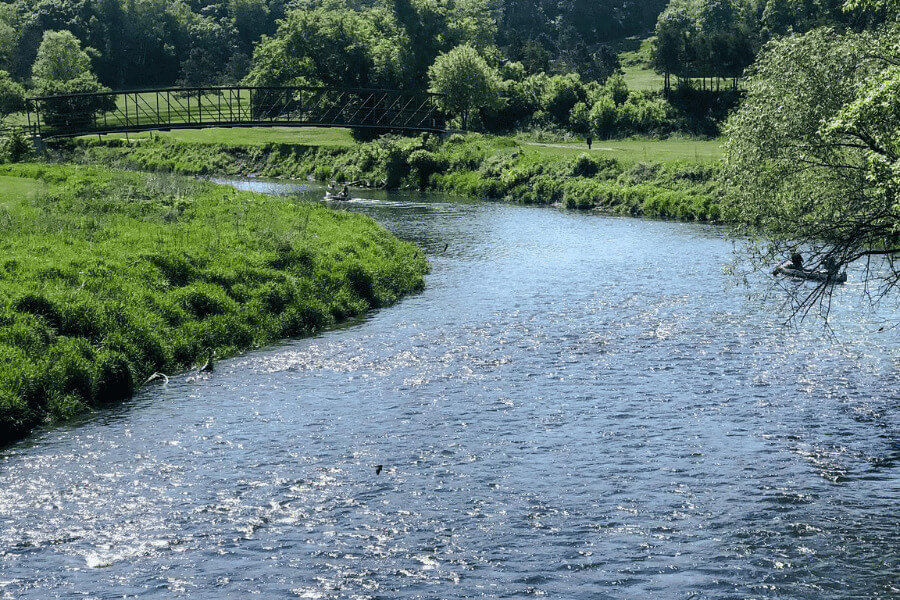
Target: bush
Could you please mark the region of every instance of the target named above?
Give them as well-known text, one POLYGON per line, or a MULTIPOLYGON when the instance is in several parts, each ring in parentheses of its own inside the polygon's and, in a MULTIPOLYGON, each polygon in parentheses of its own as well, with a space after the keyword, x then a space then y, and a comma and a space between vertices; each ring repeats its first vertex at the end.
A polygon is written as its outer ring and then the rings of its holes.
POLYGON ((21 128, 15 127, 10 129, 5 138, 0 139, 0 160, 12 162, 20 162, 24 160, 32 154, 34 149, 33 145, 25 133, 21 128))
POLYGON ((584 102, 580 102, 575 104, 570 114, 569 123, 573 131, 577 133, 584 134, 590 132, 590 110, 584 102))
POLYGON ((419 189, 426 190, 431 175, 441 170, 441 165, 433 153, 427 150, 421 149, 413 152, 409 155, 408 162, 418 177, 419 189))
POLYGON ((622 105, 624 103, 628 100, 630 94, 629 89, 621 73, 617 73, 608 78, 604 86, 605 90, 616 106, 622 105))
POLYGON ((550 78, 546 86, 542 100, 542 109, 547 112, 556 124, 565 126, 569 124, 569 117, 575 105, 586 100, 587 96, 585 88, 577 74, 570 74, 566 75, 558 75, 550 78))

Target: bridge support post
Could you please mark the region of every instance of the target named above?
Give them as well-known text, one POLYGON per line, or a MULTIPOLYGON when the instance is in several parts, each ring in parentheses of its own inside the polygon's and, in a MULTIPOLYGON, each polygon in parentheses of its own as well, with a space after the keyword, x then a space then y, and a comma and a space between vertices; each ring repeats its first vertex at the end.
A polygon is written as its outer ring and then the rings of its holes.
POLYGON ((31 137, 32 142, 36 150, 42 155, 46 154, 47 147, 45 142, 40 135, 36 134, 32 134, 31 137))

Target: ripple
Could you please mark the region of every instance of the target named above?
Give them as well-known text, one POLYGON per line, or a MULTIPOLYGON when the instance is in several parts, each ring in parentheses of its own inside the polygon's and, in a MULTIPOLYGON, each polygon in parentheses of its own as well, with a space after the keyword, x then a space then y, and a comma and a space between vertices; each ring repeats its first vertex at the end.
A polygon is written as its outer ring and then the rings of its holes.
POLYGON ((351 204, 435 252, 426 291, 345 328, 221 362, 209 378, 172 377, 168 386, 144 389, 128 406, 101 412, 72 427, 49 430, 5 450, 0 461, 0 596, 20 598, 122 596, 214 598, 247 596, 316 598, 607 597, 619 598, 892 597, 900 577, 900 537, 896 525, 900 369, 896 339, 871 344, 870 317, 838 298, 844 338, 825 340, 813 326, 786 329, 752 288, 737 295, 718 267, 731 250, 718 228, 620 219, 490 204, 459 204, 385 195, 351 204), (710 269, 698 268, 697 256, 709 257, 710 269))

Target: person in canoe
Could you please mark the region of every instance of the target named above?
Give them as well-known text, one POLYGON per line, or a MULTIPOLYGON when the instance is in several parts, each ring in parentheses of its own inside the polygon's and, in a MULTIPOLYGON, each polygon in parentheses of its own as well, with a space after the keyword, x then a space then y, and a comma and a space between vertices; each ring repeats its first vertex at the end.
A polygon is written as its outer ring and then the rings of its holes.
POLYGON ((829 257, 823 262, 824 270, 807 269, 803 267, 803 259, 799 252, 793 252, 790 259, 780 264, 772 273, 776 275, 785 275, 793 278, 834 283, 844 283, 847 277, 845 272, 839 272, 839 266, 833 258, 829 257))
POLYGON ((338 192, 336 183, 332 181, 329 185, 326 191, 325 199, 331 201, 345 201, 349 199, 349 187, 345 184, 338 192))
POLYGON ((787 269, 791 269, 799 271, 803 271, 803 260, 802 255, 798 252, 792 252, 789 260, 784 262, 779 266, 777 270, 787 269))

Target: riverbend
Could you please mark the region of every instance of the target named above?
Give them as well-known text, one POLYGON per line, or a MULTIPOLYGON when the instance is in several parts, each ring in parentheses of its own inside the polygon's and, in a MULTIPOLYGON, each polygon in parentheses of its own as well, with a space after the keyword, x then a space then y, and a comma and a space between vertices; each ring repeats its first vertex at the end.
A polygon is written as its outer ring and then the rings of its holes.
MULTIPOLYGON (((130 402, 65 427, 47 430, 4 450, 0 464, 0 596, 7 598, 247 598, 493 598, 891 598, 900 593, 900 436, 900 345, 896 330, 878 330, 886 319, 897 321, 897 306, 859 307, 860 284, 853 274, 833 305, 834 338, 826 338, 817 323, 787 329, 769 293, 774 280, 760 277, 744 287, 722 271, 733 259, 733 245, 717 227, 619 218, 500 204, 455 202, 439 197, 367 194, 344 205, 374 217, 395 233, 426 248, 433 267, 425 291, 342 329, 220 362, 213 373, 173 376, 167 384, 146 387, 130 402)), ((321 188, 247 182, 241 186, 321 197, 321 188)))

